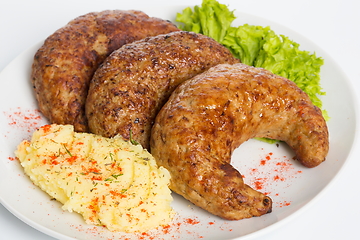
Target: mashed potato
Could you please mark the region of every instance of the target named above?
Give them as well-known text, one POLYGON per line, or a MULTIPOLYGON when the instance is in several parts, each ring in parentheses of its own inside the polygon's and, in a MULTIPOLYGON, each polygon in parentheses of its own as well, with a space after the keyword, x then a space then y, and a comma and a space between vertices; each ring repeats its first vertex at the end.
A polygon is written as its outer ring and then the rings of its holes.
POLYGON ((61 202, 64 210, 79 212, 88 224, 92 224, 105 226, 112 231, 122 231, 126 232, 145 231, 167 224, 171 221, 174 213, 170 205, 172 201, 171 193, 168 187, 170 176, 169 172, 162 167, 158 168, 153 157, 139 145, 134 145, 119 137, 111 138, 106 138, 91 134, 73 132, 73 127, 69 125, 45 125, 34 133, 31 141, 23 141, 18 147, 16 154, 26 173, 32 181, 51 196, 61 202))

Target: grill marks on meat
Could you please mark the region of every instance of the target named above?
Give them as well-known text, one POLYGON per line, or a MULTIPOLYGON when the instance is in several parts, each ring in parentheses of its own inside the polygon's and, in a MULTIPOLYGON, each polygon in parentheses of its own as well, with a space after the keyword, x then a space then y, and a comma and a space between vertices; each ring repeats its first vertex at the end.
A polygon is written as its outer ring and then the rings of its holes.
POLYGON ((174 91, 169 100, 158 114, 152 130, 151 143, 151 151, 158 163, 168 169, 172 176, 170 188, 195 204, 214 214, 226 219, 235 220, 261 215, 271 211, 271 199, 261 193, 254 190, 244 183, 240 173, 230 165, 232 151, 249 139, 256 137, 266 137, 285 141, 295 152, 298 160, 307 167, 315 167, 325 160, 329 147, 327 126, 320 110, 312 104, 308 96, 292 82, 286 79, 275 75, 266 70, 252 67, 240 63, 232 65, 219 65, 183 83, 174 91))
POLYGON ((189 32, 179 31, 147 38, 124 46, 111 54, 97 70, 91 82, 86 104, 86 114, 91 132, 108 137, 119 134, 128 140, 132 132, 132 138, 141 143, 143 147, 149 149, 149 143, 151 128, 158 112, 175 88, 184 81, 220 63, 239 63, 237 59, 233 57, 229 50, 212 39, 206 36, 189 32))
POLYGON ((141 11, 133 11, 107 10, 109 11, 96 12, 90 13, 76 18, 47 38, 42 46, 35 55, 33 64, 31 77, 41 112, 49 119, 51 123, 64 124, 70 124, 74 125, 76 131, 84 132, 88 130, 87 123, 84 112, 89 83, 95 71, 98 67, 109 54, 123 45, 147 37, 179 30, 176 26, 168 21, 156 18, 151 18, 141 11))

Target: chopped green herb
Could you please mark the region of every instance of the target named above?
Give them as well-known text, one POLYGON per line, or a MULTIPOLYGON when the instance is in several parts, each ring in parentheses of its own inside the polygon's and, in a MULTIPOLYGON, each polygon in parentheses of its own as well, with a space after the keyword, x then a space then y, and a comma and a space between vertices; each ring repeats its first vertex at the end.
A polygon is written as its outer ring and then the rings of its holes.
POLYGON ((114 162, 114 156, 113 158, 114 155, 111 151, 109 154, 112 162, 113 160, 114 162))
POLYGON ((119 178, 117 177, 124 175, 122 174, 115 174, 111 176, 116 179, 119 178))
POLYGON ((130 142, 134 145, 139 145, 139 144, 135 139, 134 141, 133 136, 132 129, 130 129, 130 142))
POLYGON ((72 155, 70 151, 68 150, 65 144, 62 144, 68 154, 72 157, 72 155))

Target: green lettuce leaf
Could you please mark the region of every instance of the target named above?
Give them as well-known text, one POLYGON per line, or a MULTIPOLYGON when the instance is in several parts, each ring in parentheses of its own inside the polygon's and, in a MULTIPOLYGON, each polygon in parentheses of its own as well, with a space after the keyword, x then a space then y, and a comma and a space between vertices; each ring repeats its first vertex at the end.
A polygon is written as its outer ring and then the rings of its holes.
POLYGON ((242 63, 252 66, 254 67, 255 61, 258 57, 259 53, 265 42, 265 38, 270 29, 268 26, 264 28, 260 26, 255 26, 246 24, 243 26, 237 27, 233 27, 229 28, 226 35, 221 43, 229 49, 230 49, 234 56, 240 59, 242 63))
MULTIPOLYGON (((318 96, 325 95, 320 85, 320 73, 321 67, 324 63, 323 59, 307 51, 299 50, 299 44, 291 40, 287 37, 283 35, 278 35, 268 27, 256 26, 245 24, 241 26, 229 28, 226 35, 221 43, 229 49, 235 57, 239 58, 241 62, 251 66, 264 68, 275 74, 286 78, 296 83, 297 86, 307 93, 314 105, 322 109, 322 102, 318 96)), ((328 119, 327 113, 323 110, 324 117, 328 119)))
MULTIPOLYGON (((282 76, 296 83, 298 87, 308 94, 313 104, 317 106, 322 110, 324 118, 328 121, 329 117, 326 110, 322 109, 322 100, 318 97, 325 94, 320 85, 320 71, 324 61, 321 57, 317 57, 315 53, 311 53, 300 49, 299 44, 291 40, 287 36, 277 34, 268 26, 265 27, 246 24, 236 27, 230 26, 235 18, 233 11, 230 11, 226 5, 222 4, 215 0, 203 0, 202 5, 184 9, 182 13, 178 13, 175 20, 180 23, 179 28, 186 31, 190 31, 206 35, 214 39, 229 49, 235 57, 241 60, 242 63, 252 66, 266 69, 277 75, 282 76)), ((263 141, 273 142, 272 140, 262 139, 263 141)))
POLYGON ((219 42, 222 42, 226 34, 227 29, 228 29, 235 18, 233 11, 229 11, 226 5, 220 3, 215 0, 203 0, 201 7, 196 5, 193 10, 189 7, 184 9, 182 13, 178 13, 175 20, 183 24, 178 27, 185 31, 190 31, 203 34, 208 36, 214 39, 219 42))
MULTIPOLYGON (((324 63, 323 58, 317 57, 315 53, 311 54, 310 52, 299 49, 299 44, 291 40, 287 37, 283 35, 278 35, 268 27, 256 26, 245 24, 241 26, 229 28, 226 35, 221 43, 228 48, 232 52, 234 56, 240 59, 242 63, 249 65, 266 69, 277 75, 282 76, 296 83, 298 87, 308 94, 313 104, 322 109, 322 102, 318 96, 325 95, 320 85, 320 73, 321 67, 324 63)), ((324 118, 328 118, 327 112, 323 110, 324 118)))

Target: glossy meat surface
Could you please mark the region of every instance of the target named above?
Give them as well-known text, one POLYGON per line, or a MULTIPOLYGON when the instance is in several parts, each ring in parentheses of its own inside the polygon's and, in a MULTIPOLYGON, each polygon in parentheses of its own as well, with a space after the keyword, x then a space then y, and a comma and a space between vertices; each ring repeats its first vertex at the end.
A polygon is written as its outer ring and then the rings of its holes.
POLYGON ((35 55, 32 70, 31 78, 39 105, 41 112, 48 118, 51 123, 64 124, 70 124, 74 125, 76 131, 87 131, 87 123, 84 112, 85 104, 89 83, 96 69, 110 53, 127 43, 142 39, 149 36, 153 36, 179 30, 176 26, 169 22, 158 18, 151 18, 142 12, 138 11, 107 10, 107 11, 89 13, 73 20, 47 38, 44 43, 35 55))
POLYGON ((233 150, 249 139, 256 137, 265 137, 285 141, 294 151, 298 160, 307 167, 315 167, 325 160, 329 147, 327 126, 320 110, 311 103, 307 95, 292 82, 262 69, 240 64, 228 65, 223 63, 181 84, 173 93, 158 115, 152 130, 151 145, 151 152, 159 165, 163 166, 169 170, 172 176, 170 188, 195 204, 214 214, 226 219, 234 220, 263 215, 271 210, 271 199, 261 193, 254 190, 245 184, 238 170, 231 166, 231 157, 233 150))
POLYGON ((174 89, 182 82, 220 63, 236 63, 240 62, 227 49, 212 39, 203 35, 189 32, 178 31, 144 39, 124 46, 111 54, 96 72, 90 84, 89 93, 86 103, 86 114, 89 124, 90 131, 103 136, 110 137, 120 134, 126 139, 130 139, 130 133, 132 139, 137 141, 145 148, 149 149, 149 143, 151 128, 157 113, 166 101, 174 89))

